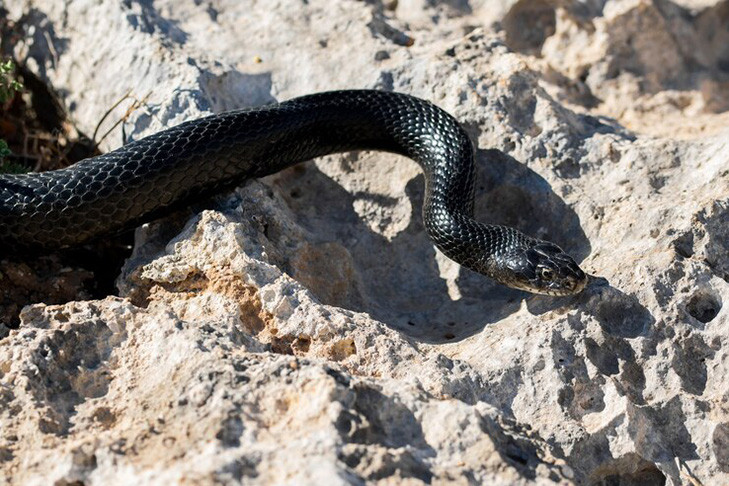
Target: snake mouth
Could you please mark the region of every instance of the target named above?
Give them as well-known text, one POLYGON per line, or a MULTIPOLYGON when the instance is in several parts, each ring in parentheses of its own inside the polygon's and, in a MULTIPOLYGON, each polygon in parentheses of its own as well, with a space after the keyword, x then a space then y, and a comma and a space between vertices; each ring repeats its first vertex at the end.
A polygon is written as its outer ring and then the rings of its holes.
POLYGON ((552 282, 551 285, 538 292, 553 296, 566 296, 575 295, 581 292, 585 287, 587 283, 587 278, 578 279, 571 276, 568 276, 560 282, 552 282))
POLYGON ((501 282, 512 288, 525 291, 536 294, 557 297, 564 297, 578 294, 584 289, 587 283, 587 277, 579 278, 570 275, 563 278, 558 281, 552 281, 547 283, 533 280, 535 279, 513 281, 509 282, 501 282))

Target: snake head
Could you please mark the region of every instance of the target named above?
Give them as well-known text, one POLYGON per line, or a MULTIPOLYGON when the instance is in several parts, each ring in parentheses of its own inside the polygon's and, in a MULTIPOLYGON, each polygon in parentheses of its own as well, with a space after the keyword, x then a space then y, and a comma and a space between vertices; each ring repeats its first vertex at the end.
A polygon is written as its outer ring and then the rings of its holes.
POLYGON ((556 296, 564 296, 576 294, 582 291, 587 282, 587 277, 574 260, 555 244, 539 240, 532 240, 530 244, 511 254, 506 258, 505 265, 509 270, 509 281, 501 281, 510 287, 535 293, 556 296))

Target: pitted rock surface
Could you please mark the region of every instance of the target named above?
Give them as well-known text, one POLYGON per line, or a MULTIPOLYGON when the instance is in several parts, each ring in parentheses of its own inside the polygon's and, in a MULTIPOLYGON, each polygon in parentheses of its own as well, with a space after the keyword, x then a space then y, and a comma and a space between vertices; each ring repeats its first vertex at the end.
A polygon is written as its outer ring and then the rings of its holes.
MULTIPOLYGON (((152 2, 8 1, 4 4, 20 35, 2 46, 58 91, 80 129, 91 134, 106 110, 129 91, 144 104, 125 119, 123 132, 133 140, 196 117, 332 89, 373 88, 401 91, 434 101, 461 121, 477 146, 474 214, 478 220, 511 225, 565 247, 596 279, 577 299, 535 297, 502 288, 455 265, 431 246, 422 224, 423 177, 416 164, 396 156, 370 152, 330 156, 242 186, 182 218, 163 220, 138 229, 134 252, 117 281, 118 297, 24 308, 19 329, 0 330, 0 456, 4 481, 13 484, 110 483, 381 484, 721 484, 729 481, 727 261, 727 78, 729 2, 712 0, 571 2, 484 1, 310 2, 152 2)), ((109 151, 123 144, 119 126, 102 146, 109 151)), ((123 102, 101 129, 124 116, 127 107, 123 102)))

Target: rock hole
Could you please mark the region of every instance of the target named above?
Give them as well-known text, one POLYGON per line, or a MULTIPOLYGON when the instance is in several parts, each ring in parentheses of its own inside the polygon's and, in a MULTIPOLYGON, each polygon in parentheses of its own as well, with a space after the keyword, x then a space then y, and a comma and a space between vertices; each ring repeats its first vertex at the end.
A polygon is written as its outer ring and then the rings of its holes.
POLYGON ((664 486, 666 483, 666 478, 654 465, 652 468, 641 470, 634 473, 627 473, 608 476, 602 480, 590 483, 595 486, 664 486))
POLYGON ((654 463, 647 461, 636 454, 632 453, 597 468, 588 482, 592 486, 664 486, 666 483, 666 476, 658 469, 654 463))
POLYGON ((242 419, 237 416, 232 416, 225 419, 215 437, 227 448, 230 447, 240 447, 240 438, 244 431, 244 425, 242 419))
POLYGON ((444 338, 448 340, 451 340, 455 338, 456 337, 455 334, 451 333, 446 333, 445 335, 444 333, 444 338))
POLYGON ((353 339, 349 338, 350 339, 346 339, 338 341, 332 345, 329 351, 329 355, 332 360, 337 361, 341 361, 354 354, 356 354, 356 347, 353 339))
POLYGON ((707 323, 714 319, 718 314, 722 306, 721 300, 718 294, 711 289, 703 289, 696 292, 689 300, 686 305, 687 312, 694 318, 703 323, 707 323))
POLYGON ((557 162, 555 165, 555 170, 560 177, 567 179, 574 178, 578 178, 580 175, 580 167, 577 161, 570 157, 565 157, 557 162))
POLYGON ((65 479, 60 479, 60 480, 55 481, 54 486, 86 486, 84 485, 87 484, 80 480, 77 480, 69 481, 65 479))
POLYGON ((301 353, 306 353, 309 349, 312 341, 310 337, 305 335, 301 335, 294 340, 291 346, 294 352, 301 353))
POLYGON ((690 258, 694 254, 693 245, 694 244, 692 232, 687 232, 677 238, 673 241, 674 251, 680 256, 686 258, 690 258))
POLYGON ((293 355, 292 344, 295 338, 295 337, 289 334, 279 337, 272 337, 270 344, 270 350, 275 353, 280 354, 289 355, 293 355))
POLYGON ((12 460, 14 457, 13 451, 10 448, 6 447, 0 447, 0 463, 4 462, 8 462, 12 460))

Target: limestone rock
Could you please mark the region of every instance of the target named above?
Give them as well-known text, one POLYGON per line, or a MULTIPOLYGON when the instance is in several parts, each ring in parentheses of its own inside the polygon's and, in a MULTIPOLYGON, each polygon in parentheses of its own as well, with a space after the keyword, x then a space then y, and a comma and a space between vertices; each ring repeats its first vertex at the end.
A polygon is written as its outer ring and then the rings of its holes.
POLYGON ((11 46, 16 57, 58 90, 79 128, 91 132, 108 108, 131 92, 105 123, 123 122, 102 145, 108 150, 122 144, 122 133, 135 139, 201 114, 265 103, 319 90, 362 87, 399 90, 432 100, 460 119, 478 146, 477 218, 512 225, 567 248, 594 277, 585 292, 573 298, 553 299, 506 289, 458 267, 435 250, 424 233, 420 216, 423 180, 415 163, 386 153, 332 155, 248 184, 208 204, 139 228, 135 248, 117 281, 119 295, 97 300, 25 307, 19 329, 0 332, 0 460, 5 481, 11 484, 201 483, 292 484, 721 484, 729 481, 729 335, 725 303, 729 298, 729 200, 726 75, 729 1, 401 1, 395 2, 84 1, 8 0, 5 7, 22 40, 11 46))

